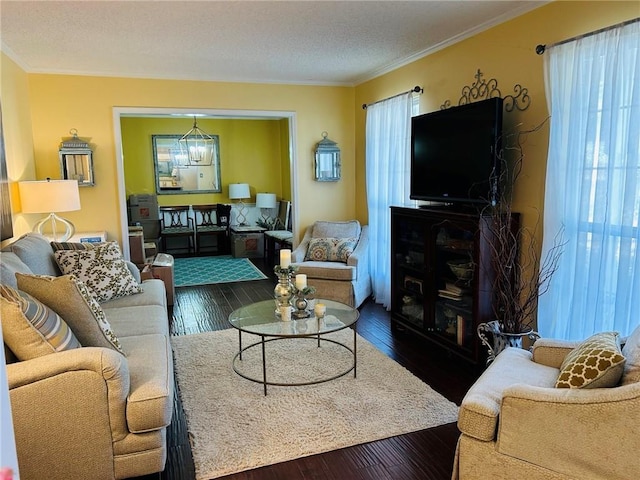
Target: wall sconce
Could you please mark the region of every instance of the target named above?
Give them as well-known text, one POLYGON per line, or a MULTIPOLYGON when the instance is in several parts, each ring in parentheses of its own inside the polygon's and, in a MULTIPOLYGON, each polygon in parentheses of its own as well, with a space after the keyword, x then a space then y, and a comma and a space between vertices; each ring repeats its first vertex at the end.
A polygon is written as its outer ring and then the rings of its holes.
POLYGON ((34 226, 33 231, 44 235, 44 227, 47 222, 51 222, 53 240, 63 242, 69 239, 75 232, 75 227, 71 222, 58 216, 53 212, 64 212, 81 210, 78 184, 77 180, 52 180, 48 177, 45 181, 26 181, 18 182, 20 198, 22 207, 22 213, 49 213, 49 215, 41 220, 34 226), (65 226, 65 232, 62 236, 58 236, 57 227, 58 222, 65 226))
POLYGON ((78 131, 74 128, 69 131, 72 137, 63 138, 59 148, 59 155, 62 178, 66 180, 76 180, 79 186, 95 186, 93 167, 92 151, 88 142, 78 136, 78 131))
POLYGON ((330 140, 326 131, 322 133, 323 140, 317 143, 315 153, 315 179, 318 181, 322 181, 327 182, 340 180, 341 173, 340 166, 340 150, 337 146, 337 143, 330 140))
POLYGON ((269 214, 265 214, 265 209, 272 209, 276 208, 276 193, 257 193, 256 198, 256 207, 260 209, 262 221, 263 224, 270 226, 271 224, 271 218, 269 214))
POLYGON ((245 199, 250 198, 250 189, 249 184, 243 183, 238 183, 234 184, 229 184, 229 198, 232 200, 239 200, 237 207, 238 211, 237 220, 239 225, 246 225, 246 217, 244 213, 245 206, 242 200, 245 199))

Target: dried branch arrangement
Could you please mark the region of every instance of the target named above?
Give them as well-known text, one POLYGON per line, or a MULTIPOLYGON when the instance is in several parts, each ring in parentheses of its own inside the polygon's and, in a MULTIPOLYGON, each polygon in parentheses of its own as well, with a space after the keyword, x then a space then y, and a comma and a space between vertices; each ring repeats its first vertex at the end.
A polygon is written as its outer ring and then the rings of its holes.
POLYGON ((536 314, 539 297, 548 290, 550 280, 558 268, 558 262, 565 244, 562 231, 558 232, 554 238, 553 246, 541 260, 536 236, 540 223, 540 212, 532 228, 523 226, 519 223, 519 214, 513 211, 512 204, 513 188, 522 171, 524 158, 522 143, 525 136, 541 129, 547 120, 530 130, 517 132, 508 136, 500 154, 500 159, 502 167, 500 175, 501 190, 495 206, 486 207, 484 213, 489 215, 487 234, 492 251, 490 255, 494 274, 493 290, 495 296, 493 305, 494 315, 499 322, 504 333, 522 333, 530 331, 536 314))

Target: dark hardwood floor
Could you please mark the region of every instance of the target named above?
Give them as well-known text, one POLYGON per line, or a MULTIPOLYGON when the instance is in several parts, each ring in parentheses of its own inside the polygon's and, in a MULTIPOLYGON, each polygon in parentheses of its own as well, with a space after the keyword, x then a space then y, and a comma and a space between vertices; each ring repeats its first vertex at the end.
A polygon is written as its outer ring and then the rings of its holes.
MULTIPOLYGON (((459 434, 455 422, 437 427, 252 470, 224 477, 235 480, 359 479, 364 480, 392 479, 449 480, 451 476, 455 446, 459 434)), ((383 307, 368 299, 361 308, 357 329, 358 333, 447 398, 459 404, 468 389, 477 377, 466 365, 462 365, 442 351, 409 333, 391 331, 389 314, 383 307)), ((234 309, 251 302, 272 298, 275 279, 271 270, 267 270, 261 260, 254 260, 255 264, 269 276, 268 280, 204 286, 176 288, 175 303, 171 312, 171 335, 182 335, 228 328, 227 317, 234 309)), ((168 430, 168 458, 165 470, 160 475, 144 477, 165 480, 192 480, 195 476, 185 419, 179 396, 175 396, 173 421, 168 430)))

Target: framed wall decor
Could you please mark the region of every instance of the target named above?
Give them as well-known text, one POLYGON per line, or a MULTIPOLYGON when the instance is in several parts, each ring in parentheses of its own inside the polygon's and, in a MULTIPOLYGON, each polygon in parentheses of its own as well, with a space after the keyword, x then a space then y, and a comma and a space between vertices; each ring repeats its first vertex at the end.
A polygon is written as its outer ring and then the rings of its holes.
POLYGON ((213 151, 210 156, 212 162, 199 165, 189 161, 184 151, 178 143, 183 135, 152 135, 153 153, 155 176, 156 191, 158 195, 175 194, 204 193, 220 193, 222 189, 220 173, 219 139, 217 135, 210 136, 213 140, 212 145, 213 151))

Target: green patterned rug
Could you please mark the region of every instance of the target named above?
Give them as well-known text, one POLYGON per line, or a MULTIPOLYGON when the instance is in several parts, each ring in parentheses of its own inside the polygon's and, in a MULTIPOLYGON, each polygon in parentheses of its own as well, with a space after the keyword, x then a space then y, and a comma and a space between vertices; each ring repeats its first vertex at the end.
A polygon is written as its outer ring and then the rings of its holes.
POLYGON ((174 263, 174 282, 176 287, 212 284, 257 280, 268 278, 247 258, 235 258, 228 255, 226 256, 217 256, 195 257, 175 258, 174 263))

